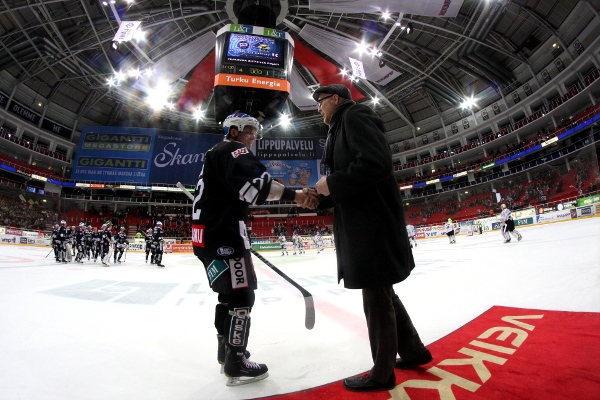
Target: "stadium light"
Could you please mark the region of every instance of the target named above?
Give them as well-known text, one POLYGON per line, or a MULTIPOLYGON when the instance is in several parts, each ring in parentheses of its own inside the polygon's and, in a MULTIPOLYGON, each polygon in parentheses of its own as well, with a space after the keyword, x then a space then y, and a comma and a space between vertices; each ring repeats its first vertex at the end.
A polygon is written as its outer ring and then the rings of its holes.
POLYGON ((168 102, 168 97, 170 93, 170 89, 168 83, 165 81, 160 81, 154 89, 149 90, 148 95, 146 101, 150 106, 153 110, 159 110, 166 106, 168 102))
POLYGON ((146 36, 146 32, 139 28, 135 31, 134 35, 134 39, 138 42, 140 42, 145 41, 146 36))
POLYGON ((289 116, 286 114, 282 114, 280 117, 279 122, 280 120, 280 125, 285 128, 289 126, 291 124, 291 120, 289 116))
POLYGON ((194 112, 193 114, 193 118, 197 121, 203 118, 204 116, 204 111, 200 108, 202 107, 198 107, 194 112))
POLYGON ((366 52, 368 51, 368 45, 364 42, 360 42, 362 43, 357 44, 357 50, 361 55, 366 52))
POLYGON ((468 109, 474 107, 476 104, 474 99, 472 98, 474 97, 471 97, 467 99, 464 99, 460 106, 463 109, 468 109))

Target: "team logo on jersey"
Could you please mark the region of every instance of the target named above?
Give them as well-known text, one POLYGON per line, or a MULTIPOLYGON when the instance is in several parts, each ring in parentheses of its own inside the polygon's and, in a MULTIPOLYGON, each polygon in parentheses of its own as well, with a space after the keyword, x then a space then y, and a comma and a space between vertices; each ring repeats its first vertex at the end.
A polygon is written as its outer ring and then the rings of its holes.
POLYGON ((236 158, 239 156, 243 154, 248 154, 249 152, 247 148, 245 147, 238 149, 232 152, 231 155, 234 157, 232 158, 236 158))
POLYGON ((210 286, 212 287, 217 278, 225 271, 229 268, 227 264, 222 260, 213 260, 210 264, 206 269, 206 271, 210 286))
POLYGON ((232 248, 227 246, 223 246, 217 249, 217 254, 219 254, 221 256, 229 256, 231 255, 236 251, 232 248))
POLYGON ((204 234, 205 226, 203 225, 192 225, 192 242, 193 246, 204 248, 205 247, 204 238, 204 234))
POLYGON ((246 266, 245 258, 232 258, 227 260, 230 268, 231 279, 232 289, 245 288, 249 287, 248 274, 246 266))

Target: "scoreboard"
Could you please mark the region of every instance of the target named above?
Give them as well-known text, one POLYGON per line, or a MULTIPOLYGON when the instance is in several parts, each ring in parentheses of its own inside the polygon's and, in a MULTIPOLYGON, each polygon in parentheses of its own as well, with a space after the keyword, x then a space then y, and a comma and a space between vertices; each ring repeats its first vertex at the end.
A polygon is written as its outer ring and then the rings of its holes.
POLYGON ((253 115, 275 116, 283 105, 290 92, 290 79, 293 62, 294 42, 290 35, 286 32, 270 28, 239 24, 228 24, 219 30, 216 37, 215 68, 215 113, 217 121, 221 121, 229 114, 236 111, 242 111, 253 115))

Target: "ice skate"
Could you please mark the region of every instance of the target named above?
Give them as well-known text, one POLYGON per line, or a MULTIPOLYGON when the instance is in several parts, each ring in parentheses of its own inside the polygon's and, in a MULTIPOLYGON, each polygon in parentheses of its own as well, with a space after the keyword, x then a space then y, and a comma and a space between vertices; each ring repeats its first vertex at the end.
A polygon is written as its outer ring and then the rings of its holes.
POLYGON ((249 361, 243 354, 232 353, 228 348, 224 369, 224 373, 229 378, 226 384, 228 386, 238 386, 259 381, 268 377, 268 369, 266 365, 249 361))
MULTIPOLYGON (((217 358, 218 362, 221 366, 220 374, 224 374, 224 367, 226 355, 226 350, 225 339, 224 335, 217 334, 218 342, 218 347, 217 358)), ((247 349, 244 353, 244 358, 249 359, 251 355, 249 351, 247 349)))

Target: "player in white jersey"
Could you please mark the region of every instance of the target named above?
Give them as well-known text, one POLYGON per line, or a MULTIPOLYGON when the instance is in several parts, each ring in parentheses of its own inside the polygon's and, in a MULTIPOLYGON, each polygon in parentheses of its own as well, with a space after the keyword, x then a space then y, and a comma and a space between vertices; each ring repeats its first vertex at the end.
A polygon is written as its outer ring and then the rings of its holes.
POLYGON ((449 239, 451 245, 452 244, 456 243, 455 237, 454 226, 450 217, 446 223, 445 222, 444 229, 449 239))
POLYGON ((281 235, 279 238, 279 241, 281 245, 282 254, 280 255, 284 256, 284 251, 285 253, 285 255, 289 255, 287 249, 287 243, 285 235, 281 235))
POLYGON ((416 239, 415 240, 416 231, 414 226, 410 224, 406 224, 407 236, 408 234, 409 241, 411 244, 411 249, 414 245, 415 248, 417 246, 416 239))
POLYGON ((317 253, 319 254, 320 252, 324 250, 323 243, 323 239, 320 233, 320 232, 317 231, 314 237, 314 242, 317 249, 317 253))
POLYGON ((305 253, 304 249, 304 245, 302 237, 296 233, 293 234, 292 240, 294 252, 293 255, 296 255, 297 253, 301 254, 305 253))
POLYGON ((514 222, 511 214, 511 210, 507 208, 505 204, 502 204, 501 207, 502 210, 500 214, 500 219, 502 220, 502 224, 501 228, 502 234, 505 240, 504 243, 507 243, 511 241, 511 235, 517 238, 518 242, 522 239, 522 235, 514 228, 514 222))

